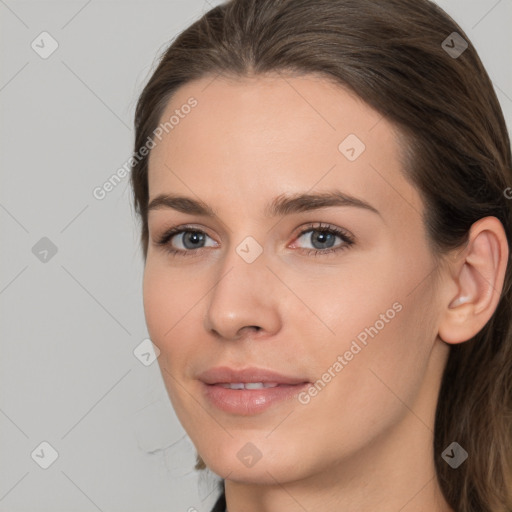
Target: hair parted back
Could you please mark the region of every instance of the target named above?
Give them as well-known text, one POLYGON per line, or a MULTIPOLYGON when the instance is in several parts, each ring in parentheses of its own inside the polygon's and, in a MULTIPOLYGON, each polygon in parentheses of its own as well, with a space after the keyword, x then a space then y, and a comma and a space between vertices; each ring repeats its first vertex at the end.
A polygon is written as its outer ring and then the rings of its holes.
MULTIPOLYGON (((426 206, 425 222, 434 254, 440 256, 465 245, 472 224, 485 216, 496 216, 503 224, 509 245, 512 249, 512 202, 503 192, 512 185, 512 160, 509 136, 503 115, 491 81, 472 45, 458 58, 452 58, 442 47, 442 42, 454 31, 470 42, 463 30, 443 11, 429 0, 233 0, 213 8, 176 37, 164 53, 140 96, 135 113, 135 153, 142 147, 158 126, 165 107, 178 88, 196 79, 221 74, 237 78, 273 73, 300 75, 317 74, 352 91, 397 127, 404 152, 404 175, 418 190, 426 206)), ((435 418, 434 449, 437 477, 447 502, 458 512, 512 512, 512 268, 509 260, 500 301, 494 314, 486 325, 472 340, 452 346, 442 382, 435 418), (455 440, 470 454, 460 467, 453 469, 441 458, 441 454, 455 440)), ((141 241, 145 260, 148 246, 148 156, 138 157, 133 161, 131 178, 135 209, 141 220, 141 241)), ((198 455, 197 470, 206 467, 198 455)))

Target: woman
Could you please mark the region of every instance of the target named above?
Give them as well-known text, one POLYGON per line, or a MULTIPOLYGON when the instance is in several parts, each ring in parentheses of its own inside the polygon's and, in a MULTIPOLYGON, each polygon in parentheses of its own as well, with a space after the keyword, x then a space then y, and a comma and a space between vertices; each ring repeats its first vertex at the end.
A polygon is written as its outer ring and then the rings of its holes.
POLYGON ((436 5, 426 0, 234 0, 214 8, 179 35, 163 55, 137 104, 135 152, 132 180, 136 212, 140 215, 144 258, 144 305, 149 334, 161 353, 159 363, 174 410, 198 451, 197 470, 207 467, 223 478, 223 489, 214 510, 231 512, 316 510, 504 512, 512 510, 512 354, 510 246, 512 235, 510 142, 501 109, 486 71, 464 32, 436 5))

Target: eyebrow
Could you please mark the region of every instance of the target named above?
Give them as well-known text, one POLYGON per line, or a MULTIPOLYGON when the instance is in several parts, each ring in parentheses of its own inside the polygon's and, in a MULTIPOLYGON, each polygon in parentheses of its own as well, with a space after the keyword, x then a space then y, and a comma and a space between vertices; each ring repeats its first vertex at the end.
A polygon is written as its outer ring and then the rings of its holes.
MULTIPOLYGON (((354 207, 368 210, 381 215, 377 209, 363 200, 337 190, 327 191, 329 192, 317 193, 283 194, 275 198, 265 209, 265 216, 270 217, 282 216, 314 210, 329 207, 354 207)), ((197 200, 182 196, 169 194, 161 194, 150 201, 147 211, 168 208, 176 210, 186 214, 215 217, 216 213, 212 208, 201 200, 197 200)))

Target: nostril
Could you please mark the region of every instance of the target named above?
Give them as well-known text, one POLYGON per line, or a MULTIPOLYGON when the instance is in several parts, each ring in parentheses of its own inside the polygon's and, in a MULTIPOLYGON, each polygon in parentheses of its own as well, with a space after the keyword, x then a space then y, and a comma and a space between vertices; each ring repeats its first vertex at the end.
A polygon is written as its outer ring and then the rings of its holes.
POLYGON ((263 329, 262 328, 261 326, 253 325, 249 325, 245 326, 239 330, 239 334, 241 335, 246 331, 251 331, 258 332, 263 329))

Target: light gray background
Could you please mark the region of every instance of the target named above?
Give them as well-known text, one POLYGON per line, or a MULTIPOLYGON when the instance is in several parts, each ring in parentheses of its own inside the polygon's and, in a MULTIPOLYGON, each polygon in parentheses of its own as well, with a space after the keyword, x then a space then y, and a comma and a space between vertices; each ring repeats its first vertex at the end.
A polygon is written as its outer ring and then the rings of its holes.
MULTIPOLYGON (((0 0, 1 63, 0 68, 0 143, 1 167, 0 212, 1 231, 0 270, 1 352, 0 367, 0 511, 124 511, 209 511, 216 497, 216 480, 212 473, 200 476, 193 469, 195 450, 173 412, 156 362, 146 367, 132 353, 148 335, 144 321, 141 286, 142 263, 128 177, 102 200, 95 199, 91 191, 105 182, 131 156, 133 137, 132 121, 136 101, 161 52, 175 35, 218 2, 197 0, 135 1, 82 0, 78 1, 28 1, 0 0), (49 32, 60 46, 48 59, 42 59, 30 46, 43 30, 49 32), (58 459, 47 469, 42 469, 30 455, 45 440, 58 452, 58 459), (42 263, 31 249, 45 236, 57 247, 57 253, 42 263)), ((512 127, 511 0, 439 0, 439 4, 460 23, 476 47, 494 83, 508 123, 512 127)), ((41 462, 50 452, 44 448, 34 458, 41 462)))

